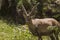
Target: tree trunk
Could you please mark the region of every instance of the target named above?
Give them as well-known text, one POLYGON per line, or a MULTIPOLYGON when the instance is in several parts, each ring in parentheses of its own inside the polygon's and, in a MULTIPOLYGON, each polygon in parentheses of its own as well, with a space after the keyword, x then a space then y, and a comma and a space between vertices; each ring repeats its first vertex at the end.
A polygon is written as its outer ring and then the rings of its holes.
POLYGON ((17 13, 16 8, 17 4, 16 0, 2 0, 2 5, 1 3, 2 7, 1 5, 1 11, 0 15, 4 17, 6 20, 6 17, 9 21, 9 17, 10 17, 14 18, 12 19, 16 21, 14 22, 17 22, 17 13))

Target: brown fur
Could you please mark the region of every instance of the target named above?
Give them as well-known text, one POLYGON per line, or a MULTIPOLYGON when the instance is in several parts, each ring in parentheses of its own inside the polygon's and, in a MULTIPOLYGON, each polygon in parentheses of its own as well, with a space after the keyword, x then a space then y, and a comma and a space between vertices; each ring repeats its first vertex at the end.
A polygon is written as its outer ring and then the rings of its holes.
POLYGON ((59 27, 59 25, 60 27, 59 22, 52 18, 46 18, 42 19, 32 19, 32 20, 29 24, 29 28, 31 28, 31 30, 35 30, 35 28, 39 28, 36 30, 39 32, 44 32, 42 33, 47 32, 48 32, 47 27, 50 26, 55 26, 59 27), (31 24, 31 22, 32 22, 32 23, 31 24))
POLYGON ((48 30, 47 29, 48 26, 53 26, 51 27, 57 26, 55 27, 60 27, 60 25, 58 21, 53 18, 46 18, 42 19, 32 19, 28 22, 29 28, 33 35, 37 36, 48 35, 50 36, 53 32, 48 30), (30 23, 29 24, 29 22, 30 22, 30 23))

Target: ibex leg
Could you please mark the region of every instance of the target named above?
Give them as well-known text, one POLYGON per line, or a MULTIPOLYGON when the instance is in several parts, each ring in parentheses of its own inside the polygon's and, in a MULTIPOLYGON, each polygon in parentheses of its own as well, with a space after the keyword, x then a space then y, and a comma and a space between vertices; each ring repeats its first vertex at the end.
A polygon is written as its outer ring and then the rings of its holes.
POLYGON ((55 36, 54 38, 53 34, 50 35, 51 40, 55 40, 55 36))
POLYGON ((42 40, 42 38, 40 37, 38 37, 38 40, 42 40))
POLYGON ((56 40, 59 40, 58 36, 59 32, 55 33, 54 33, 56 40))

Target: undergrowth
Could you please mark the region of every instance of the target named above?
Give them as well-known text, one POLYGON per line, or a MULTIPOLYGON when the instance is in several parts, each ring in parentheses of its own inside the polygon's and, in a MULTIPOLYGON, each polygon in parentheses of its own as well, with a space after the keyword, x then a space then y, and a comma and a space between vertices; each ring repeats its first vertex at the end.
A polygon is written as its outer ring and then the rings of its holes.
POLYGON ((0 20, 0 40, 37 40, 37 37, 33 36, 29 31, 27 27, 26 26, 28 25, 16 25, 12 23, 11 25, 2 20, 0 20))

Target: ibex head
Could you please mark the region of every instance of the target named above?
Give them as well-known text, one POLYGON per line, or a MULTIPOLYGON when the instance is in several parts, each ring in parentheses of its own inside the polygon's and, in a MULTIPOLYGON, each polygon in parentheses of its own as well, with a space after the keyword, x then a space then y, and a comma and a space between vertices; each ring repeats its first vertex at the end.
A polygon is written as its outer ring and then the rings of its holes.
POLYGON ((22 3, 22 8, 24 12, 23 14, 26 20, 27 21, 31 20, 32 16, 32 13, 35 9, 39 3, 38 3, 34 6, 33 6, 30 12, 27 12, 23 4, 22 3))

